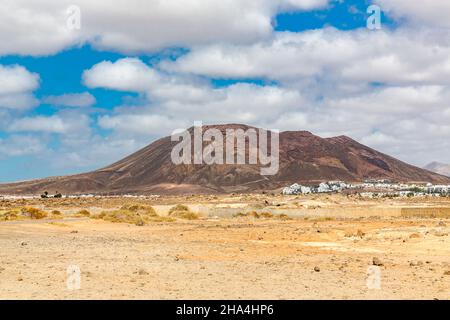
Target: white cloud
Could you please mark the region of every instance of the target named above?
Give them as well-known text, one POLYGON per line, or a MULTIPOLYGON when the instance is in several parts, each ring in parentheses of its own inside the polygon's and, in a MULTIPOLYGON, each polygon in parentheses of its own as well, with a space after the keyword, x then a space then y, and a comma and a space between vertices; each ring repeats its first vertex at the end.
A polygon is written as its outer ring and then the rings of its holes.
POLYGON ((40 78, 38 74, 29 72, 27 69, 19 65, 12 65, 10 66, 0 65, 0 108, 15 109, 24 110, 38 105, 38 101, 32 93, 35 90, 39 87, 40 78))
POLYGON ((135 108, 123 107, 117 109, 117 114, 104 116, 99 119, 99 125, 106 129, 111 129, 128 134, 132 133, 139 134, 167 134, 178 128, 192 125, 193 121, 200 120, 211 123, 240 122, 252 124, 275 118, 285 111, 300 108, 305 102, 298 91, 280 88, 276 86, 262 86, 246 83, 239 83, 221 88, 215 88, 209 83, 197 78, 166 74, 152 68, 137 59, 124 58, 113 63, 105 61, 84 72, 84 82, 93 87, 101 87, 118 90, 138 91, 144 94, 150 107, 135 108))
POLYGON ((39 75, 30 72, 22 66, 16 65, 8 66, 0 65, 0 94, 9 94, 20 93, 28 91, 32 91, 36 89, 39 85, 39 75))
POLYGON ((63 133, 66 131, 66 127, 62 119, 57 116, 52 116, 48 117, 42 116, 38 116, 34 117, 27 117, 16 120, 9 126, 9 131, 16 132, 32 132, 36 131, 40 132, 57 133, 63 133))
POLYGON ((46 150, 45 143, 37 137, 26 135, 13 135, 6 138, 0 140, 0 157, 10 157, 30 155, 40 154, 46 150))
MULTIPOLYGON (((206 124, 217 123, 242 123, 283 130, 309 130, 323 136, 346 134, 410 162, 419 163, 429 161, 432 156, 443 156, 442 151, 432 153, 426 152, 417 145, 426 145, 431 139, 438 139, 441 134, 447 130, 447 123, 450 119, 449 90, 447 85, 430 85, 426 83, 410 85, 401 84, 372 87, 367 85, 357 86, 357 90, 348 90, 345 86, 354 87, 355 79, 345 79, 337 86, 318 85, 316 90, 321 92, 321 96, 307 94, 308 86, 301 86, 295 76, 291 82, 284 80, 281 86, 269 85, 263 86, 247 83, 238 83, 225 87, 217 88, 192 76, 163 73, 136 59, 122 59, 114 63, 108 62, 101 63, 103 73, 109 75, 101 78, 105 87, 121 90, 133 90, 141 92, 147 99, 147 106, 136 107, 124 106, 117 108, 113 114, 99 117, 99 126, 113 131, 111 137, 135 139, 141 141, 170 134, 174 129, 188 127, 195 121, 202 121, 206 124), (118 82, 108 69, 116 70, 117 66, 122 70, 131 71, 118 82), (408 141, 414 142, 415 146, 409 145, 408 141)), ((336 81, 342 79, 335 72, 336 81)), ((85 75, 98 68, 94 66, 85 75)), ((275 68, 275 74, 281 70, 275 68)))
POLYGON ((209 95, 214 94, 210 89, 207 82, 191 77, 183 77, 179 75, 173 76, 161 73, 147 65, 137 58, 125 58, 115 61, 117 62, 104 61, 83 72, 83 83, 90 88, 102 88, 123 91, 137 92, 143 94, 149 95, 153 101, 164 101, 170 99, 181 99, 186 102, 189 101, 201 101, 209 98, 209 95))
POLYGON ((172 119, 167 116, 147 113, 142 114, 123 114, 112 116, 104 116, 99 118, 99 125, 105 129, 113 129, 117 134, 128 136, 136 136, 141 135, 144 137, 158 137, 159 134, 168 134, 176 128, 186 128, 190 124, 188 122, 181 119, 172 119))
POLYGON ((321 8, 325 7, 329 2, 328 0, 280 0, 279 3, 281 10, 281 11, 286 10, 309 10, 321 8))
POLYGON ((72 93, 54 96, 48 96, 42 99, 44 103, 58 106, 69 107, 88 107, 94 105, 96 101, 95 97, 91 94, 87 92, 82 93, 72 93))
POLYGON ((328 0, 320 0, 184 0, 145 1, 137 0, 117 0, 113 2, 102 0, 93 1, 79 0, 74 3, 70 0, 42 0, 38 1, 28 0, 3 0, 0 4, 0 15, 3 21, 0 25, 0 55, 13 54, 24 54, 39 55, 52 54, 72 46, 90 43, 97 47, 129 53, 134 52, 153 51, 168 47, 187 47, 219 41, 238 43, 247 43, 269 36, 273 30, 271 21, 277 12, 291 10, 309 10, 325 6, 328 0), (67 8, 75 3, 81 10, 81 30, 71 30, 67 28, 67 8))
POLYGON ((444 86, 410 86, 408 87, 387 87, 380 90, 374 89, 368 92, 358 95, 351 95, 337 99, 331 98, 327 101, 332 108, 343 110, 352 110, 356 112, 373 113, 387 113, 392 116, 406 115, 410 116, 419 116, 426 112, 428 113, 434 110, 442 111, 446 107, 450 97, 450 93, 448 87, 444 86))
POLYGON ((154 83, 159 80, 159 76, 149 67, 140 60, 136 58, 125 58, 113 63, 109 61, 104 61, 95 65, 91 69, 83 71, 83 81, 86 86, 93 88, 103 87, 102 88, 124 91, 129 91, 142 92, 147 90, 154 83))
POLYGON ((8 127, 8 131, 13 132, 31 132, 52 133, 69 135, 72 134, 82 136, 90 132, 89 125, 89 117, 85 115, 72 112, 68 112, 49 116, 43 116, 25 117, 14 120, 8 127))
POLYGON ((424 24, 437 27, 450 27, 450 21, 448 18, 450 15, 450 2, 446 0, 428 0, 425 2, 421 1, 399 0, 375 0, 375 3, 379 4, 384 12, 397 19, 406 19, 410 24, 423 26, 424 24))
POLYGON ((196 121, 201 121, 212 124, 217 123, 244 123, 249 124, 268 123, 277 118, 286 111, 298 109, 305 102, 298 92, 269 86, 260 86, 249 84, 236 84, 229 87, 217 89, 205 87, 203 95, 206 99, 193 101, 188 99, 184 100, 182 96, 168 96, 163 100, 159 100, 157 104, 149 107, 142 107, 133 109, 124 107, 118 109, 116 114, 99 117, 99 125, 106 129, 112 129, 121 135, 143 135, 156 137, 169 134, 176 129, 190 127, 196 121))
POLYGON ((21 94, 0 95, 0 108, 14 109, 18 110, 22 110, 29 109, 29 108, 37 106, 40 102, 35 98, 33 94, 25 93, 21 94))
POLYGON ((322 86, 330 82, 346 82, 356 86, 362 82, 378 82, 390 84, 450 84, 450 43, 447 39, 450 35, 449 31, 401 29, 394 31, 372 31, 364 29, 349 31, 341 31, 331 28, 327 28, 297 33, 276 33, 272 39, 248 45, 218 44, 198 47, 173 62, 163 61, 159 67, 169 71, 219 78, 256 78, 260 77, 277 80, 290 84, 302 81, 313 82, 322 86))

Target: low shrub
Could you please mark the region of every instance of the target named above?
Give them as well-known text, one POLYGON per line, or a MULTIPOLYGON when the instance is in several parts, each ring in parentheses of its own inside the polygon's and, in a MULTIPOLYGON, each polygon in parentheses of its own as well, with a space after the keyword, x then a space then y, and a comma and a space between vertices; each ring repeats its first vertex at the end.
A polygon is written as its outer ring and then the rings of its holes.
POLYGON ((128 210, 142 215, 151 216, 157 216, 157 214, 153 207, 152 206, 144 205, 123 205, 121 208, 121 210, 128 210))
POLYGON ((239 213, 233 214, 234 219, 235 218, 246 217, 247 215, 241 212, 237 212, 239 213))
POLYGON ((190 211, 188 207, 184 205, 178 204, 176 206, 172 207, 169 211, 169 215, 170 215, 175 212, 186 211, 190 211))
POLYGON ((57 210, 53 210, 52 212, 51 210, 51 215, 54 217, 61 217, 63 215, 61 211, 57 210))
POLYGON ((47 224, 60 227, 69 227, 69 225, 64 223, 54 222, 50 222, 47 224))
POLYGON ((246 213, 239 212, 233 215, 234 218, 239 218, 244 217, 258 219, 274 219, 285 220, 289 220, 292 218, 290 218, 285 214, 283 214, 275 215, 270 212, 261 212, 259 213, 255 211, 251 211, 246 213))
POLYGON ((281 220, 291 220, 293 219, 288 216, 289 215, 283 214, 279 214, 281 215, 277 215, 276 217, 281 220))
POLYGON ((260 215, 260 217, 265 218, 273 218, 274 216, 272 213, 268 212, 262 212, 258 215, 260 215))
POLYGON ((78 211, 76 215, 76 216, 85 217, 90 217, 90 215, 91 215, 89 211, 85 209, 78 211))
POLYGON ((100 219, 111 222, 116 223, 126 223, 133 224, 137 226, 143 226, 149 223, 154 222, 171 222, 175 220, 175 219, 168 217, 161 217, 157 215, 155 210, 150 206, 130 207, 126 206, 122 206, 119 210, 104 211, 100 213, 101 214, 90 216, 94 219, 100 219))
POLYGON ((32 207, 24 207, 23 209, 22 207, 22 212, 21 212, 23 215, 28 217, 32 219, 42 219, 47 217, 48 215, 48 213, 42 210, 32 207))
POLYGON ((199 219, 199 215, 190 211, 188 207, 184 205, 178 204, 170 209, 169 212, 169 216, 172 217, 189 220, 195 220, 199 219))
POLYGON ((256 218, 254 219, 259 219, 260 217, 260 215, 255 211, 252 211, 248 212, 246 216, 249 217, 256 218))
POLYGON ((8 212, 0 213, 0 220, 3 221, 7 221, 18 220, 19 218, 19 214, 15 211, 6 211, 8 212))

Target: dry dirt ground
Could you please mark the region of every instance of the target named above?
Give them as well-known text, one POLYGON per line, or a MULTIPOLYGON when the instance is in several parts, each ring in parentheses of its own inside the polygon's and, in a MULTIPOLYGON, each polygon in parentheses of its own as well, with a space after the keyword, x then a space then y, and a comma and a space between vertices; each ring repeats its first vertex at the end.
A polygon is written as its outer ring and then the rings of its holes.
POLYGON ((63 213, 63 217, 56 219, 0 221, 0 299, 450 299, 450 217, 443 213, 436 215, 426 211, 411 216, 402 212, 400 208, 450 208, 450 199, 404 199, 364 200, 337 195, 318 197, 288 197, 261 195, 227 197, 180 197, 145 199, 82 199, 6 200, 0 201, 1 211, 22 206, 31 206, 50 211, 59 208, 63 213), (159 215, 165 216, 173 204, 184 204, 201 215, 198 220, 177 219, 172 222, 154 222, 141 226, 80 217, 73 214, 79 209, 88 209, 92 213, 119 207, 124 203, 145 203, 153 206, 159 215), (68 266, 78 266, 81 271, 80 290, 68 290, 68 266), (373 268, 374 263, 378 265, 380 288, 368 287, 368 268, 373 268), (274 213, 275 217, 231 217, 238 211, 244 213, 252 211, 274 213), (276 218, 282 211, 292 219, 276 218))

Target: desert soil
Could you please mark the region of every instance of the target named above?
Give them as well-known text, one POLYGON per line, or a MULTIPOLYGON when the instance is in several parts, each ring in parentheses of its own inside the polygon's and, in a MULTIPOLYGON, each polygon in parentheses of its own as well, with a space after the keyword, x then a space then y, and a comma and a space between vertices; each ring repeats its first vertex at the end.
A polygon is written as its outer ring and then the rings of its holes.
POLYGON ((372 200, 350 199, 343 196, 311 197, 288 197, 260 195, 236 197, 177 197, 148 200, 113 199, 89 200, 82 199, 14 200, 2 200, 3 209, 29 205, 48 210, 59 208, 65 214, 63 219, 22 220, 0 222, 0 299, 450 299, 450 217, 425 215, 412 217, 400 214, 400 207, 450 207, 450 199, 372 200), (176 203, 183 203, 202 214, 199 220, 177 220, 173 222, 156 222, 141 226, 71 216, 71 212, 84 208, 92 212, 115 207, 130 201, 152 204, 162 216, 168 212, 167 208, 176 203), (252 209, 276 213, 283 208, 290 213, 291 220, 272 218, 234 217, 226 214, 226 210, 246 212, 252 209), (81 269, 81 286, 79 290, 69 290, 67 268, 74 265, 81 269), (376 263, 380 273, 380 289, 367 287, 368 269, 376 263))

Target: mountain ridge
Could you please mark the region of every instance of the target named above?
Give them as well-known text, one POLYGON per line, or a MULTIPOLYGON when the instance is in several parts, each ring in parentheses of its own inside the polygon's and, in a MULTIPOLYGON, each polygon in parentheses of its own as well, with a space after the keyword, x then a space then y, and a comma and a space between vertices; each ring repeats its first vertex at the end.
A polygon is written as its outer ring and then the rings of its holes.
POLYGON ((448 164, 443 163, 435 161, 428 164, 424 167, 423 168, 430 171, 446 176, 450 177, 450 165, 448 164))
MULTIPOLYGON (((178 142, 172 142, 170 136, 161 138, 130 155, 110 165, 91 172, 67 176, 54 177, 0 185, 0 194, 39 194, 45 191, 58 191, 65 194, 98 193, 178 194, 247 192, 263 190, 274 190, 296 182, 311 184, 331 180, 341 180, 349 182, 357 182, 366 179, 388 179, 403 182, 415 182, 450 183, 450 178, 410 165, 362 144, 347 136, 322 138, 308 131, 284 131, 279 134, 280 156, 279 172, 273 176, 261 176, 260 171, 261 165, 238 164, 192 165, 174 165, 171 160, 171 151, 178 142)), ((226 129, 241 129, 245 130, 257 128, 241 124, 230 124, 226 125, 204 125, 203 131, 214 127, 224 133, 226 129)), ((187 130, 193 135, 193 126, 187 130)))

